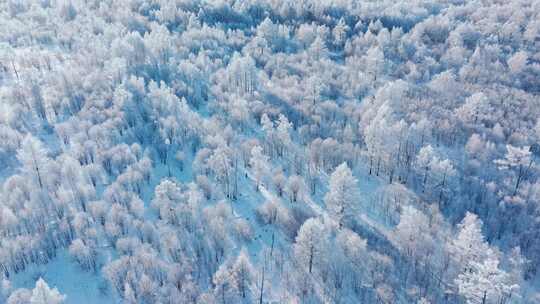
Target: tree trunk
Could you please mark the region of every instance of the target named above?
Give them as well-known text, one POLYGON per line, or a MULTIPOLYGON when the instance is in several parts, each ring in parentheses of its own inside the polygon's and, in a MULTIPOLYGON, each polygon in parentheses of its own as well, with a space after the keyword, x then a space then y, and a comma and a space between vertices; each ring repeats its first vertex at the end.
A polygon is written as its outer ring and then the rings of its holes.
POLYGON ((264 283, 265 275, 265 265, 263 264, 262 274, 261 285, 260 293, 259 298, 259 304, 262 304, 263 302, 264 283))
POLYGON ((309 273, 312 273, 313 259, 313 247, 311 247, 310 250, 309 265, 309 273))

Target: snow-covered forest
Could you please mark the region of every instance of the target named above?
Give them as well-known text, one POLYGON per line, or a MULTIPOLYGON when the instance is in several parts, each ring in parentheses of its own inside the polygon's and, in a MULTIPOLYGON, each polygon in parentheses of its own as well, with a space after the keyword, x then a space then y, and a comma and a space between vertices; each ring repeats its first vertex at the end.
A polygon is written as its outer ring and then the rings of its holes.
POLYGON ((1 0, 0 5, 0 304, 142 303, 233 303, 529 304, 540 302, 540 0, 529 0, 103 0, 1 0))

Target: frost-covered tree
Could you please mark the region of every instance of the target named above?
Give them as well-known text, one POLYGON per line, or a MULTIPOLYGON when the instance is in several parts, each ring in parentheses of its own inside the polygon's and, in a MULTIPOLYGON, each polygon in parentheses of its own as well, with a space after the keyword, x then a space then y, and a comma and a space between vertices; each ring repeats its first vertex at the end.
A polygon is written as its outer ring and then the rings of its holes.
POLYGON ((282 171, 283 170, 278 169, 273 175, 272 180, 273 183, 278 196, 282 198, 285 188, 287 179, 286 178, 282 171))
POLYGON ((300 176, 296 175, 293 175, 288 178, 287 184, 285 190, 289 197, 289 199, 291 203, 295 203, 298 201, 303 199, 307 188, 304 179, 300 176))
POLYGON ((449 249, 456 264, 460 271, 470 271, 472 263, 481 263, 485 258, 486 253, 489 249, 489 246, 484 239, 481 229, 482 229, 482 222, 474 213, 467 213, 463 219, 458 225, 458 233, 455 239, 453 239, 449 245, 449 249))
POLYGON ((212 281, 215 287, 216 299, 219 299, 219 302, 223 304, 228 303, 233 295, 233 278, 231 277, 231 273, 229 268, 230 266, 223 263, 215 273, 214 273, 212 281))
POLYGON ((242 94, 253 94, 257 87, 257 78, 255 64, 254 60, 249 56, 243 57, 239 54, 235 53, 228 67, 228 76, 229 86, 234 89, 237 93, 242 94))
POLYGON ((22 140, 21 147, 17 152, 17 158, 21 163, 23 172, 29 175, 32 181, 36 183, 40 188, 43 188, 46 177, 46 165, 49 159, 47 156, 47 152, 40 140, 29 134, 22 140))
POLYGON ((429 252, 432 246, 434 246, 432 238, 430 234, 429 220, 423 213, 410 206, 407 206, 403 208, 399 223, 396 227, 395 232, 395 237, 401 250, 407 255, 419 258, 426 252, 429 252))
POLYGON ((278 151, 278 156, 283 156, 291 145, 291 137, 290 133, 293 126, 292 124, 285 115, 280 114, 278 121, 276 125, 276 138, 278 142, 277 153, 278 151))
POLYGON ((24 288, 19 288, 11 293, 6 303, 11 304, 21 304, 30 303, 30 299, 32 295, 32 291, 24 288))
POLYGON ((457 111, 458 117, 466 123, 473 125, 477 124, 482 120, 489 117, 491 110, 490 106, 489 101, 486 95, 482 93, 475 93, 466 99, 465 103, 457 111))
POLYGON ((246 249, 244 247, 240 252, 236 260, 232 265, 231 272, 235 288, 241 296, 242 298, 246 298, 251 293, 250 289, 255 277, 255 271, 253 266, 251 263, 246 249))
POLYGON ((51 289, 43 279, 39 278, 34 289, 33 288, 29 303, 34 304, 60 304, 65 302, 66 296, 59 293, 59 291, 55 288, 51 289))
POLYGON ((528 55, 527 52, 523 51, 518 51, 520 52, 517 52, 513 55, 507 60, 508 67, 510 68, 511 72, 516 73, 516 74, 520 72, 524 69, 527 64, 528 59, 528 55))
POLYGON ((471 268, 458 275, 456 282, 458 288, 459 294, 465 298, 468 304, 506 303, 508 302, 514 293, 518 291, 520 286, 511 281, 511 277, 503 270, 499 268, 499 261, 493 250, 489 249, 485 252, 486 256, 482 262, 475 261, 471 263, 471 268))
POLYGON ((183 195, 179 186, 174 182, 165 178, 158 186, 156 186, 154 199, 152 201, 152 206, 158 210, 160 218, 161 218, 172 224, 178 224, 179 220, 176 213, 176 209, 183 200, 183 195))
POLYGON ((515 196, 518 192, 520 186, 524 179, 526 179, 533 164, 534 157, 532 157, 530 148, 528 146, 522 147, 517 147, 510 145, 506 145, 506 151, 505 158, 497 160, 495 162, 501 170, 511 170, 515 175, 515 182, 512 193, 512 196, 515 196))
POLYGON ((69 248, 69 252, 83 269, 96 271, 97 267, 97 254, 94 248, 92 248, 86 244, 81 239, 77 239, 72 242, 69 248))
POLYGON ((372 81, 376 81, 378 76, 383 73, 384 73, 386 64, 384 59, 384 54, 379 47, 371 47, 367 52, 364 58, 366 65, 367 70, 371 77, 372 81))
POLYGON ((335 40, 335 44, 339 46, 341 46, 345 41, 346 40, 347 32, 349 28, 342 17, 337 24, 335 26, 332 31, 333 36, 335 40))
POLYGON ((233 159, 231 154, 232 152, 228 147, 224 146, 220 146, 215 149, 209 158, 208 163, 210 167, 214 173, 218 181, 223 187, 225 193, 227 197, 232 197, 233 192, 232 189, 234 173, 233 168, 233 159))
POLYGON ((315 60, 319 60, 327 57, 328 55, 328 51, 325 40, 319 36, 317 36, 314 41, 313 41, 309 47, 308 51, 311 57, 315 60))
POLYGON ((310 273, 312 273, 316 265, 323 263, 328 244, 327 235, 325 231, 324 223, 320 219, 314 218, 310 218, 301 226, 296 237, 294 247, 294 253, 299 262, 301 267, 310 273))
POLYGON ((267 176, 269 169, 269 160, 267 156, 263 154, 263 149, 259 146, 254 146, 251 151, 251 157, 249 163, 254 175, 256 184, 256 190, 259 191, 259 187, 265 176, 267 176))
POLYGON ((431 145, 428 145, 421 148, 416 157, 416 161, 418 168, 422 175, 422 191, 425 191, 429 182, 433 191, 439 189, 439 203, 441 203, 443 199, 443 195, 447 188, 450 178, 456 174, 454 167, 449 159, 442 159, 437 152, 433 149, 431 145))
POLYGON ((352 272, 351 277, 353 286, 358 286, 361 282, 365 272, 369 269, 370 263, 366 257, 370 255, 368 250, 367 241, 354 232, 348 229, 341 229, 338 233, 336 239, 336 244, 342 251, 345 258, 344 261, 335 260, 335 264, 343 263, 347 270, 352 272))
POLYGON ((357 180, 353 175, 346 163, 343 163, 337 167, 330 177, 329 184, 329 190, 325 196, 324 201, 331 215, 338 222, 339 227, 343 227, 347 223, 348 223, 356 217, 356 212, 359 201, 359 197, 357 180))
POLYGON ((323 82, 319 76, 315 75, 308 78, 307 77, 306 84, 306 90, 307 88, 306 95, 306 99, 313 105, 315 105, 322 100, 322 94, 325 88, 325 86, 323 82))

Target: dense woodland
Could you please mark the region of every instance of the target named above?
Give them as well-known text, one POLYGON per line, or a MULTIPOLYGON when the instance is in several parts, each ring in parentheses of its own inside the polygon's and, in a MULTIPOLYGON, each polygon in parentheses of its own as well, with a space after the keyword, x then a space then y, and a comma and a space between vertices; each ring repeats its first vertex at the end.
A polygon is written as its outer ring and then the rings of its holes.
POLYGON ((21 304, 84 303, 62 288, 72 279, 55 275, 58 266, 73 267, 89 281, 99 287, 94 298, 85 297, 86 303, 375 303, 524 304, 540 303, 540 2, 536 0, 416 0, 412 1, 282 0, 8 0, 0 2, 0 303, 21 304))

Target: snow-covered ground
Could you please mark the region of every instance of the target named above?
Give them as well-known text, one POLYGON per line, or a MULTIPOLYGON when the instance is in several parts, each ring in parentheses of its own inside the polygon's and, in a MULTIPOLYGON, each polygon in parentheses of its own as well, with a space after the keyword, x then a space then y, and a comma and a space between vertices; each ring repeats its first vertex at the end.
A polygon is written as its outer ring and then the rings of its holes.
POLYGON ((99 273, 94 273, 83 271, 78 264, 76 264, 65 250, 59 250, 57 256, 47 264, 43 265, 33 265, 21 273, 17 274, 10 279, 14 288, 24 288, 33 289, 37 280, 42 277, 52 289, 54 287, 67 296, 65 302, 68 304, 77 304, 81 303, 96 304, 101 303, 106 304, 119 302, 108 292, 107 283, 99 273))

